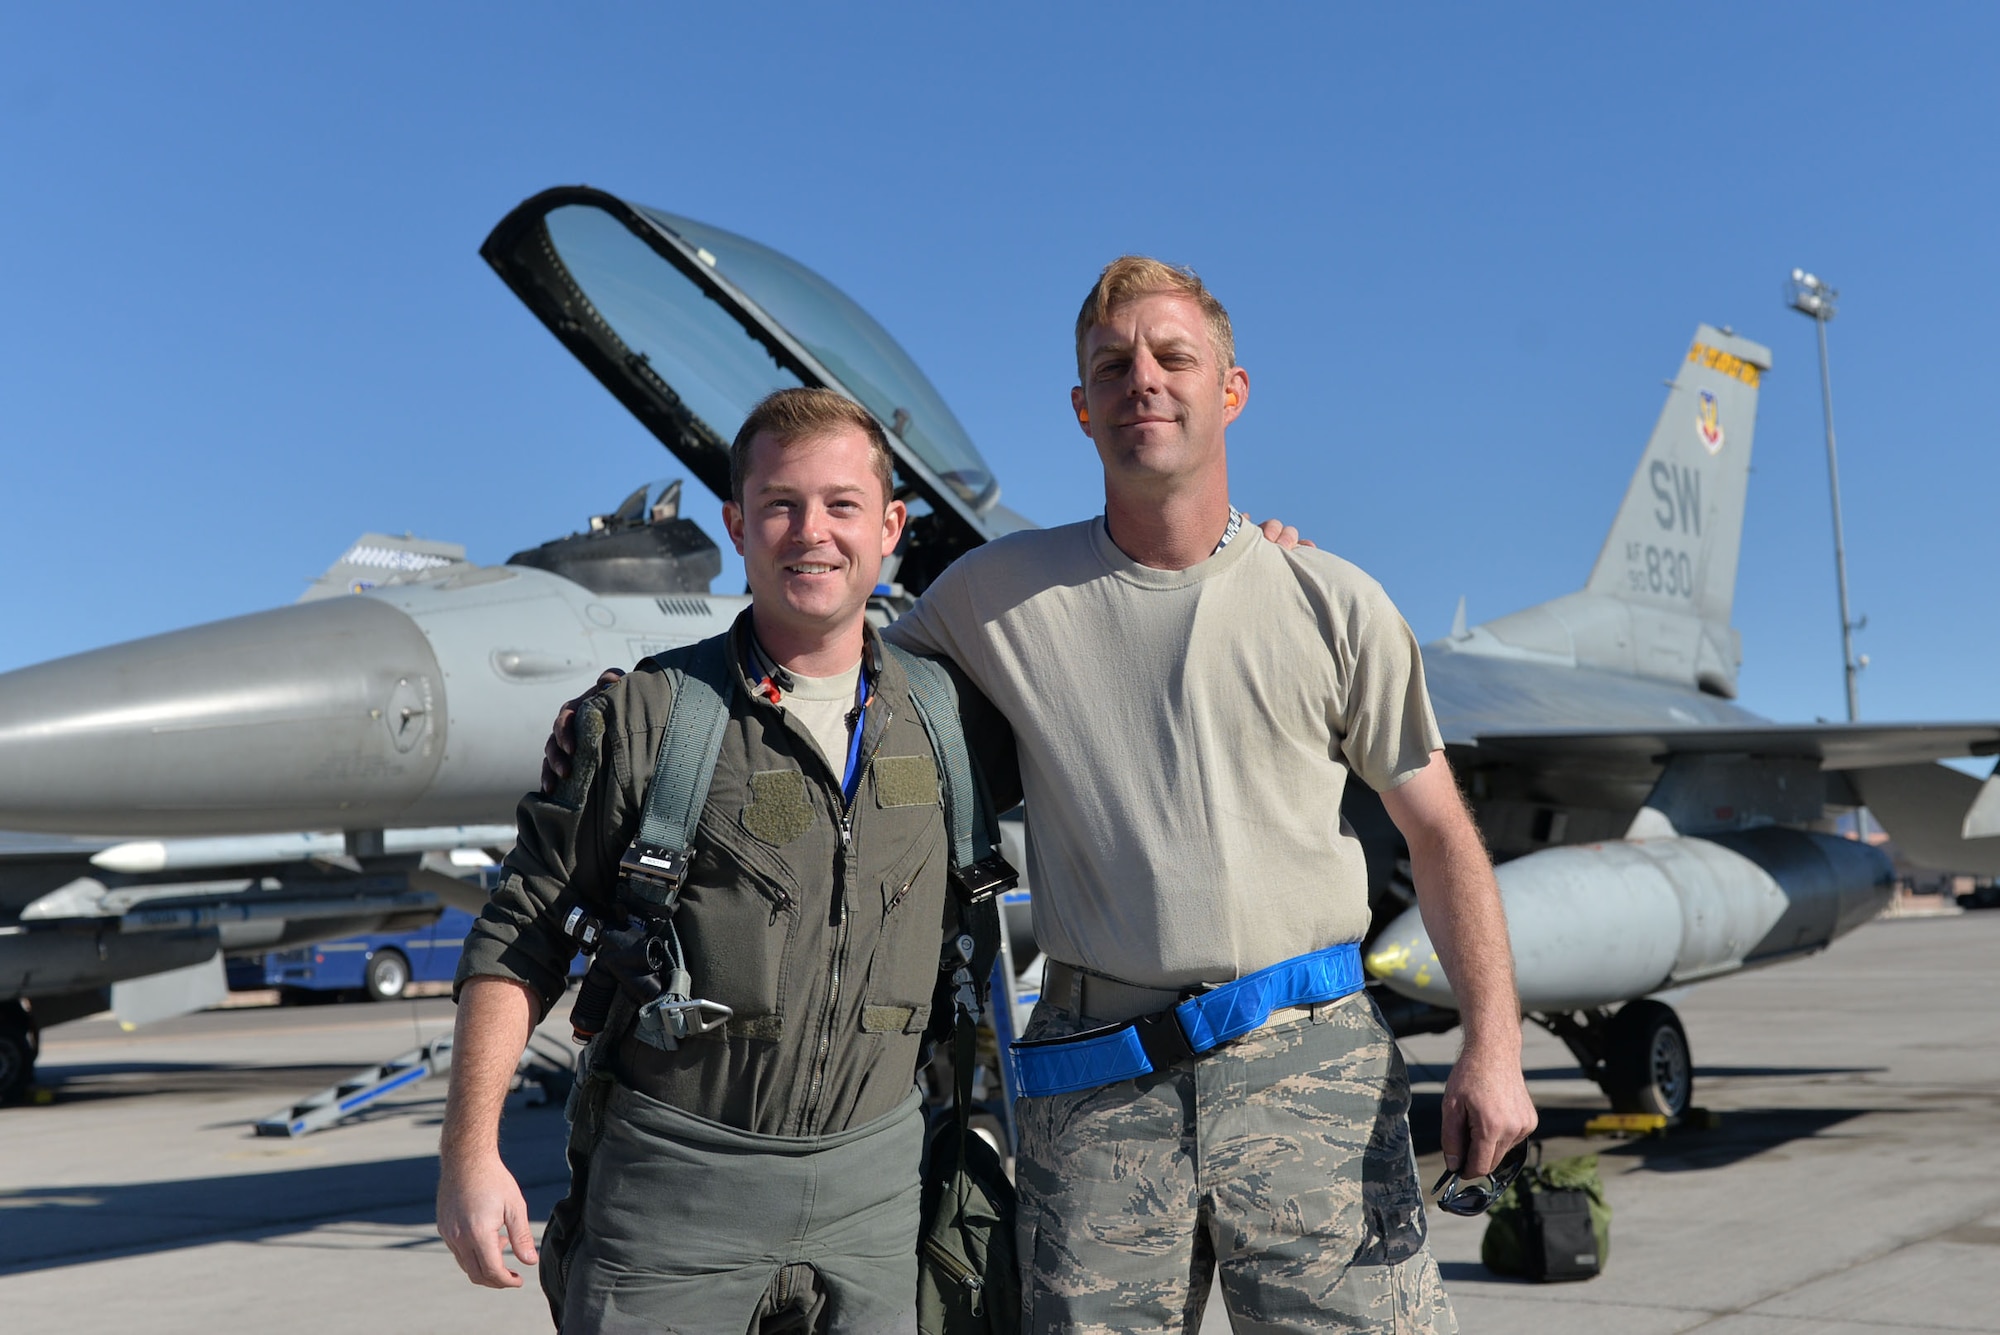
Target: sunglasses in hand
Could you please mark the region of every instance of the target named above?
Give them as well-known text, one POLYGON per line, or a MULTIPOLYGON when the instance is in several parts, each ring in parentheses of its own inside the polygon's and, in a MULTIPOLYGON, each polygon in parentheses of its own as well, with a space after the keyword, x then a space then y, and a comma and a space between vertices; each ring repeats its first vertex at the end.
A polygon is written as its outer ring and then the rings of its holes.
POLYGON ((1430 1194, 1438 1197, 1437 1206, 1446 1212, 1465 1217, 1476 1217, 1485 1213, 1490 1207, 1517 1179, 1525 1166, 1528 1152, 1527 1142, 1522 1142, 1508 1152, 1497 1167, 1487 1176, 1484 1185, 1474 1182, 1461 1182, 1458 1170, 1448 1169, 1430 1189, 1430 1194))

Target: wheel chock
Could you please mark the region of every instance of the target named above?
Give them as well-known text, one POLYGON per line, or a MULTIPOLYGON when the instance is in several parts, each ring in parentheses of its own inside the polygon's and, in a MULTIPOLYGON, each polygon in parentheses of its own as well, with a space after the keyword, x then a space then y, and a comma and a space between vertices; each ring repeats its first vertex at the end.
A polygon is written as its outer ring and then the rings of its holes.
POLYGON ((1584 1129, 1586 1137, 1606 1136, 1631 1137, 1662 1135, 1670 1124, 1666 1115, 1637 1113, 1607 1113, 1588 1119, 1584 1129))

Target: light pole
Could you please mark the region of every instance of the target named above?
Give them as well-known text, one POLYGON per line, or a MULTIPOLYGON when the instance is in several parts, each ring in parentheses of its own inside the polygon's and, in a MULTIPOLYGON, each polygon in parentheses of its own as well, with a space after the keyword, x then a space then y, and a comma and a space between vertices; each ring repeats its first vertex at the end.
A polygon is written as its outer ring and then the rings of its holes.
POLYGON ((1794 268, 1785 290, 1789 306, 1815 320, 1817 334, 1832 509, 1834 544, 1841 624, 1844 676, 1848 722, 1858 719, 1857 675, 1865 659, 1857 660, 1853 647, 1853 632, 1860 627, 1851 617, 1844 546, 1844 540, 1827 351, 1826 325, 1835 315, 1838 292, 1809 272, 1794 268))

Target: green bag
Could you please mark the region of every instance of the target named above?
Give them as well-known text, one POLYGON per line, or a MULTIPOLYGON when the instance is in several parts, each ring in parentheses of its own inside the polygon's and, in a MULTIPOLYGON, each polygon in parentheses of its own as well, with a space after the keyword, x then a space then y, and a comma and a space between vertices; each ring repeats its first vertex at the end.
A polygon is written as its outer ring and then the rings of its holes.
POLYGON ((1541 1145, 1535 1144, 1535 1160, 1492 1206, 1481 1247, 1481 1263, 1497 1274, 1523 1277, 1541 1282, 1589 1279, 1602 1271, 1609 1257, 1611 1211, 1594 1154, 1563 1158, 1544 1165, 1540 1162, 1541 1145))
POLYGON ((1011 883, 1012 869, 998 863, 1010 878, 974 895, 959 876, 997 862, 998 836, 989 801, 957 726, 956 690, 948 674, 935 663, 888 646, 905 670, 912 697, 945 777, 943 797, 952 844, 950 865, 960 928, 956 957, 941 961, 940 1002, 935 1013, 951 1015, 953 1042, 953 1115, 931 1136, 923 1179, 918 1254, 917 1324, 921 1335, 1018 1335, 1021 1326, 1020 1285, 1014 1241, 1015 1192, 994 1147, 970 1129, 971 1083, 977 1056, 978 993, 999 952, 1001 927, 996 889, 1011 883))
POLYGON ((995 1149, 969 1126, 971 1073, 977 1056, 973 1017, 961 1009, 957 1015, 953 1048, 954 1090, 953 1118, 938 1127, 930 1142, 922 1192, 923 1231, 919 1241, 918 1326, 921 1335, 1016 1335, 1021 1326, 1020 1285, 1014 1241, 1015 1193, 995 1149))

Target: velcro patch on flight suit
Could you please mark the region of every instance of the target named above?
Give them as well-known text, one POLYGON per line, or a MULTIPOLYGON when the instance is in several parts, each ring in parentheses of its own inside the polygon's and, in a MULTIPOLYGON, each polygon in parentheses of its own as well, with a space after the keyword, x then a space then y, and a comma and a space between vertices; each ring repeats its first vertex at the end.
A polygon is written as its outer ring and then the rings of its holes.
POLYGON ((904 1033, 917 1032, 920 1027, 917 1023, 918 1008, 910 1006, 884 1005, 867 1005, 863 1007, 861 1028, 864 1032, 877 1033, 904 1033))
POLYGON ((755 772, 748 777, 753 801, 742 810, 741 821, 745 829, 763 841, 775 845, 785 845, 805 834, 814 824, 814 810, 808 799, 804 774, 796 768, 755 772))
POLYGON ((733 1017, 727 1022, 726 1033, 731 1037, 749 1039, 767 1042, 777 1042, 783 1035, 783 1017, 778 1015, 761 1015, 748 1017, 733 1017))
POLYGON ((873 762, 878 805, 884 808, 939 805, 940 788, 937 770, 933 760, 927 756, 877 756, 873 762))

